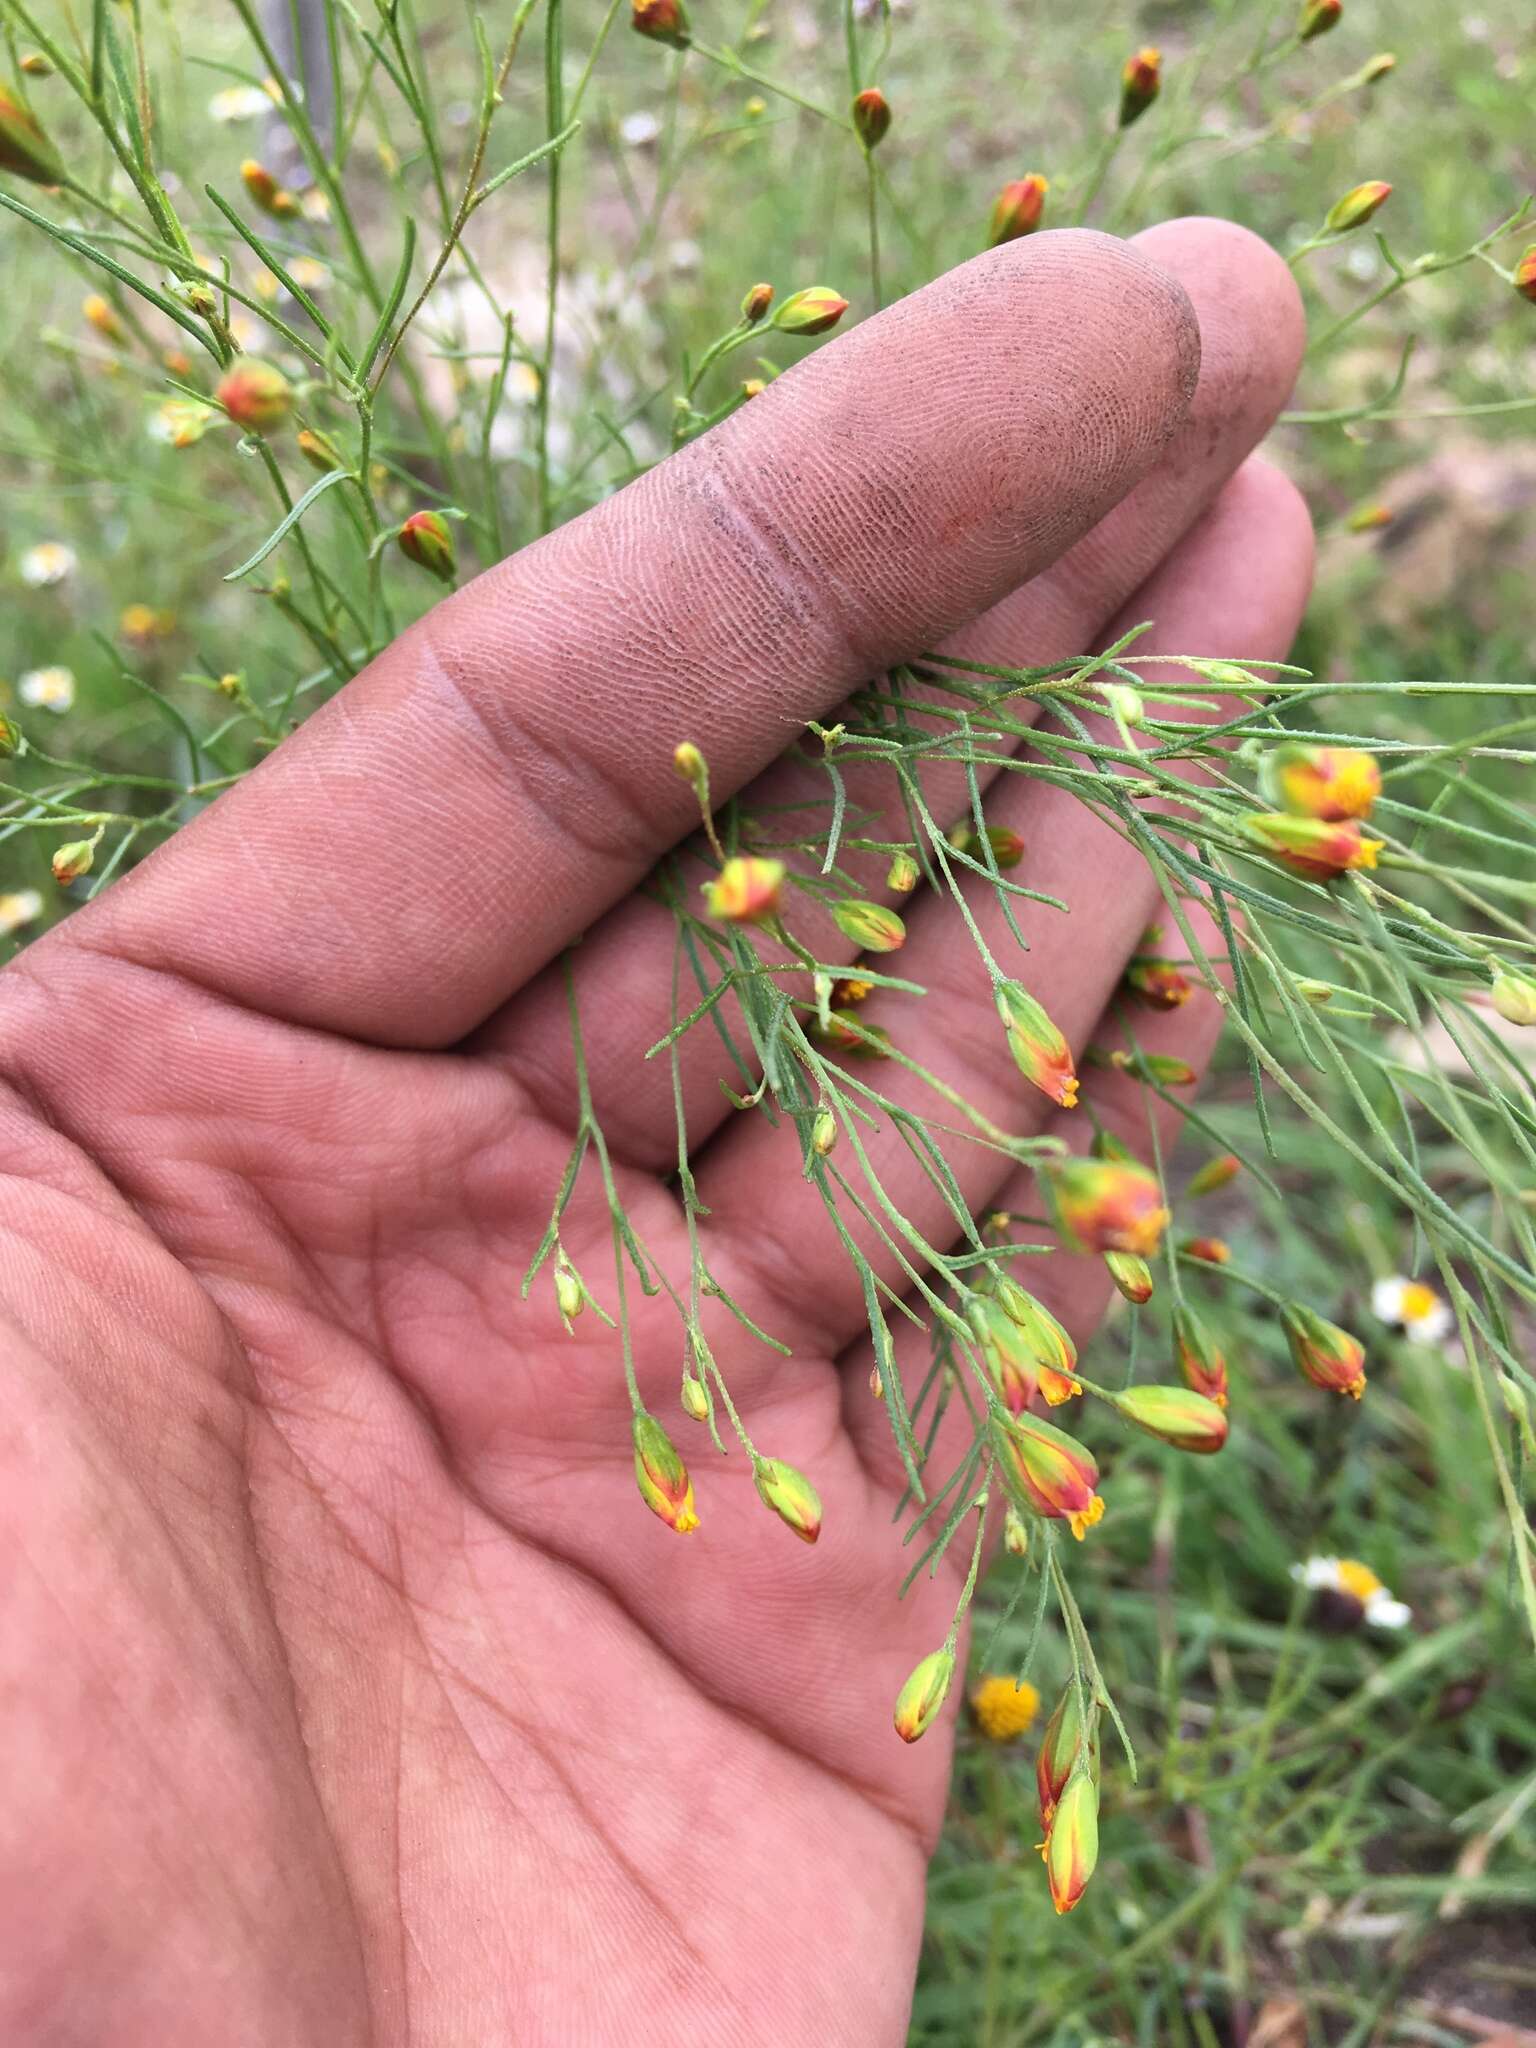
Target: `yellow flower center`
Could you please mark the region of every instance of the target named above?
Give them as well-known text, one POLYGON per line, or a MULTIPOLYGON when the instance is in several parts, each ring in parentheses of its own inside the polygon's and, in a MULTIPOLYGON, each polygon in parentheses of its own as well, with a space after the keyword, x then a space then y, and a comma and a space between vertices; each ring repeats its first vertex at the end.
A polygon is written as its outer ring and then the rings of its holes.
POLYGON ((1400 1317, 1405 1322, 1415 1322, 1430 1316, 1439 1305, 1439 1298, 1433 1289, 1421 1282, 1413 1281, 1404 1285, 1400 1303, 1400 1317))
POLYGON ((1363 1603, 1373 1594, 1383 1590, 1382 1583, 1368 1567, 1356 1560, 1342 1559, 1338 1563, 1338 1577, 1341 1588, 1363 1603))

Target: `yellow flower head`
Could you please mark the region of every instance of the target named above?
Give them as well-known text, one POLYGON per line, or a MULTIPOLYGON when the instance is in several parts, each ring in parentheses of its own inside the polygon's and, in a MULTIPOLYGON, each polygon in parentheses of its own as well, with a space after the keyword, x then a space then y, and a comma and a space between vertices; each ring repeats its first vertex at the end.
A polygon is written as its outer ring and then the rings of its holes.
POLYGON ((982 1678, 973 1690, 970 1703, 979 1727, 990 1740, 1000 1743, 1009 1742, 1026 1732, 1036 1719, 1040 1702, 1038 1690, 1027 1681, 1017 1685, 1010 1676, 990 1675, 982 1678))

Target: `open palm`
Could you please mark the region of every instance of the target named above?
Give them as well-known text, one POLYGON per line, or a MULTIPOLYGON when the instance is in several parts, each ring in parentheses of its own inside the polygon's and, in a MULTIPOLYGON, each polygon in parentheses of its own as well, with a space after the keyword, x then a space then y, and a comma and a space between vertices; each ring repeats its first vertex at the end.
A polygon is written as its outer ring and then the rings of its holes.
MULTIPOLYGON (((628 1211, 660 1265, 686 1272, 670 1074, 641 1057, 671 1016, 671 914, 634 887, 694 818, 669 756, 685 736, 705 746, 719 796, 760 779, 764 802, 810 786, 784 744, 861 679, 952 634, 981 656, 1038 662, 1081 650, 1125 617, 1155 617, 1163 648, 1282 657, 1309 575, 1307 522, 1287 484, 1244 458, 1286 396, 1299 323, 1284 267, 1238 229, 1192 221, 1125 244, 1068 233, 994 251, 837 341, 674 461, 450 599, 169 848, 16 963, 3 978, 0 1243, 6 1382, 0 1425, 0 2038, 33 2044, 581 2044, 671 2038, 878 2044, 902 2038, 949 1755, 943 1727, 909 1750, 890 1731, 891 1696, 952 1611, 949 1575, 897 1603, 896 1464, 860 1351, 861 1302, 785 1132, 729 1110, 709 1033, 684 1040, 680 1076, 713 1269, 792 1356, 760 1347, 723 1314, 708 1330, 759 1446, 811 1473, 826 1505, 822 1541, 805 1550, 762 1508, 743 1457, 719 1460, 676 1408, 681 1346, 675 1312, 633 1296, 638 1382, 694 1467, 702 1527, 681 1540, 637 1500, 616 1341, 588 1314, 567 1337, 546 1288, 517 1292, 568 1153, 577 1106, 559 956, 571 942, 594 1090, 628 1211)), ((1020 783, 988 806, 1027 837, 1026 881, 1073 906, 1036 918, 1027 979, 1077 1043, 1091 1035, 1151 904, 1132 855, 1055 791, 1020 783)), ((1039 1125, 999 1047, 984 978, 943 921, 914 904, 903 968, 931 994, 901 1017, 905 1043, 1015 1130, 1039 1125)), ((588 1178, 565 1221, 564 1243, 601 1299, 614 1292, 605 1208, 588 1178)), ((1042 1284, 1081 1337, 1102 1307, 1096 1277, 1060 1260, 1042 1284)), ((934 1233, 944 1216, 898 1143, 875 1143, 888 1187, 934 1233)), ((1199 1058, 1216 1031, 1209 1000, 1153 1027, 1149 1040, 1199 1058)), ((993 1154, 955 1155, 976 1206, 1009 1200, 993 1154)))

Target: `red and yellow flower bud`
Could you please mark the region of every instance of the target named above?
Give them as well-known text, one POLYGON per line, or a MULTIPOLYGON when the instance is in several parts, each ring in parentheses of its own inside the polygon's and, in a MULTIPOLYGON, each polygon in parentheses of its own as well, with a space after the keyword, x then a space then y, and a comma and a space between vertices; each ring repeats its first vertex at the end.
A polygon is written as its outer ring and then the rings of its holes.
POLYGON ((1146 46, 1131 54, 1122 69, 1119 125, 1123 130, 1142 116, 1158 97, 1161 86, 1161 53, 1156 47, 1146 46))
POLYGON ((1011 828, 987 825, 980 840, 972 827, 963 824, 948 834, 948 844, 957 851, 978 859, 982 858, 980 850, 983 840, 994 862, 999 869, 1013 869, 1022 862, 1026 849, 1022 836, 1011 828))
POLYGON ((1033 173, 1003 186, 995 199, 989 221, 988 246, 997 246, 1032 233, 1039 227, 1050 182, 1041 174, 1033 173))
POLYGON ((1176 963, 1162 957, 1138 956, 1128 964, 1124 978, 1127 989, 1143 1006, 1156 1011, 1172 1011, 1187 1002, 1194 989, 1190 979, 1176 963))
POLYGON ((1225 1357, 1205 1324, 1189 1309, 1181 1307, 1175 1311, 1173 1329, 1176 1358, 1186 1387, 1224 1408, 1228 1399, 1228 1375, 1225 1357))
POLYGON ((295 444, 302 459, 311 467, 321 472, 329 472, 348 467, 335 443, 323 431, 304 427, 296 436, 295 444))
POLYGON ((786 870, 783 862, 757 856, 746 855, 728 857, 717 877, 703 885, 708 909, 711 915, 733 923, 757 924, 777 914, 786 870))
POLYGON ((753 285, 744 296, 740 308, 742 321, 749 325, 757 325, 766 317, 774 297, 774 288, 770 283, 760 282, 753 285))
POLYGON ((20 57, 18 67, 24 75, 32 77, 46 77, 53 74, 54 66, 51 60, 41 51, 29 51, 20 57))
POLYGON ((853 1009, 832 1009, 824 1028, 817 1019, 809 1024, 810 1035, 817 1041, 855 1058, 884 1059, 890 1056, 890 1035, 882 1026, 864 1022, 853 1009))
POLYGON ((910 1743, 921 1737, 939 1713, 950 1688, 955 1665, 954 1652, 947 1646, 922 1659, 902 1686, 895 1703, 893 1719, 896 1731, 903 1741, 910 1743))
POLYGON ((1223 1266, 1229 1263, 1231 1255, 1230 1248, 1226 1241, 1217 1237, 1205 1236, 1196 1236, 1184 1240, 1179 1248, 1182 1255, 1208 1264, 1223 1266))
POLYGON ((1283 1321, 1292 1357, 1299 1371, 1313 1385, 1360 1400, 1366 1385, 1364 1350, 1359 1341, 1348 1332, 1300 1304, 1292 1303, 1284 1310, 1283 1321))
POLYGON ((915 889, 920 878, 918 863, 912 855, 901 851, 893 857, 886 876, 886 886, 896 893, 909 894, 915 889))
POLYGON ((848 306, 848 301, 829 288, 820 286, 804 289, 793 294, 780 305, 771 322, 774 329, 780 332, 804 337, 818 335, 835 326, 848 306))
POLYGON ((1098 1773, 1098 1748, 1096 1718, 1091 1733, 1084 1715, 1081 1689, 1074 1683, 1066 1688, 1046 1728, 1036 1760, 1036 1780, 1042 1826, 1048 1831, 1061 1796, 1079 1763, 1080 1753, 1084 1768, 1090 1776, 1098 1773))
POLYGON ((299 209, 299 201, 293 193, 284 188, 268 169, 255 159, 246 159, 240 166, 241 179, 252 202, 263 211, 275 217, 284 218, 294 215, 299 209))
POLYGON ((753 1470, 758 1493, 766 1505, 805 1543, 814 1544, 819 1537, 822 1523, 822 1505, 817 1491, 806 1476, 782 1461, 773 1459, 758 1459, 753 1470))
POLYGON ((690 39, 690 24, 683 0, 632 0, 632 28, 646 38, 663 42, 677 49, 687 49, 690 39))
POLYGON ((1007 1409, 1013 1416, 1025 1413, 1038 1388, 1038 1364, 1022 1330, 994 1299, 980 1298, 973 1306, 971 1320, 981 1358, 1007 1409))
POLYGON ((1097 1491, 1098 1467, 1089 1450, 1047 1421, 1025 1414, 1004 1420, 994 1414, 992 1432, 1003 1463, 1004 1479, 1017 1490, 1024 1503, 1044 1518, 1065 1520, 1078 1541, 1103 1517, 1104 1503, 1097 1491))
POLYGON ((851 111, 853 124, 860 141, 866 150, 873 150, 883 139, 891 126, 892 110, 885 96, 878 87, 869 87, 860 92, 853 101, 851 111))
POLYGON ((1023 1077, 1061 1107, 1076 1106, 1079 1086, 1070 1048, 1064 1035, 1044 1009, 1020 984, 1010 981, 998 982, 995 993, 996 1006, 1014 1059, 1023 1077))
POLYGON ((1298 29, 1298 38, 1303 42, 1310 41, 1334 28, 1341 18, 1343 10, 1342 0, 1305 0, 1298 29))
POLYGON ((1496 1013, 1506 1021, 1517 1026, 1536 1025, 1536 978, 1500 963, 1490 987, 1490 1001, 1496 1013))
POLYGON ((64 166, 54 146, 34 117, 9 94, 0 89, 0 171, 46 186, 59 184, 65 176, 64 166))
POLYGON ((1143 1305, 1153 1297, 1154 1279, 1150 1268, 1145 1259, 1133 1254, 1110 1252, 1104 1255, 1106 1267, 1115 1286, 1124 1299, 1137 1306, 1143 1305))
POLYGON ((1055 1810, 1043 1852, 1051 1896, 1057 1915, 1069 1913, 1079 1902, 1092 1875, 1098 1856, 1098 1788, 1092 1775, 1081 1769, 1068 1783, 1055 1810))
POLYGON ((1176 1448, 1202 1455, 1217 1453, 1226 1443, 1229 1425, 1223 1404, 1187 1386, 1144 1385, 1131 1387, 1115 1398, 1115 1406, 1121 1415, 1139 1429, 1176 1448))
POLYGON ((1324 224, 1327 231, 1334 234, 1347 233, 1367 223, 1383 206, 1393 190, 1392 184, 1376 180, 1362 183, 1344 194, 1327 213, 1324 224))
POLYGON ((903 921, 895 911, 867 900, 843 899, 831 904, 831 915, 841 933, 865 952, 886 953, 899 949, 905 943, 906 933, 903 921))
POLYGON ((92 839, 68 843, 56 849, 51 858, 51 868, 54 880, 61 886, 66 886, 89 873, 93 865, 96 840, 92 839))
POLYGON ((100 294, 92 293, 83 300, 81 310, 86 322, 106 340, 118 345, 124 344, 128 339, 127 329, 111 302, 100 294))
POLYGON ((1058 1406, 1082 1392, 1081 1384, 1075 1375, 1077 1356, 1075 1344, 1063 1326, 1043 1304, 1019 1284, 1006 1276, 998 1282, 997 1302, 1022 1339, 1026 1355, 1037 1370, 1038 1390, 1050 1405, 1058 1406))
POLYGON ((1248 815, 1241 822, 1241 832, 1252 844, 1304 879, 1326 882, 1349 870, 1374 868, 1383 842, 1363 837, 1357 820, 1330 821, 1281 813, 1248 815))
POLYGON ((456 565, 455 547, 450 526, 440 513, 430 510, 417 510, 404 521, 397 534, 397 544, 401 553, 443 582, 451 584, 454 580, 456 565))
POLYGON ((1381 771, 1376 757, 1363 749, 1290 743, 1269 751, 1260 767, 1260 789, 1267 800, 1294 815, 1331 822, 1365 818, 1381 792, 1381 771))
POLYGON ((288 380, 275 365, 253 358, 241 358, 227 373, 216 388, 215 398, 230 419, 247 431, 266 434, 281 426, 293 408, 293 392, 288 380))
POLYGON ((1241 1170, 1241 1163, 1234 1154, 1228 1153, 1211 1158, 1190 1179, 1186 1191, 1188 1197, 1196 1198, 1217 1190, 1229 1184, 1241 1170))
POLYGON ((1041 1179, 1057 1228, 1071 1249, 1090 1253, 1125 1252, 1148 1258, 1156 1252, 1169 1217, 1157 1178, 1143 1167, 1130 1161, 1075 1158, 1060 1162, 1049 1162, 1041 1168, 1041 1179))
POLYGON ((1524 251, 1514 268, 1512 276, 1513 288, 1528 301, 1536 302, 1536 243, 1524 251))
POLYGON ((684 1462, 659 1422, 646 1411, 636 1413, 633 1423, 636 1480, 642 1497, 655 1514, 678 1533, 687 1533, 699 1526, 691 1481, 684 1462))
POLYGON ((1344 521, 1346 530, 1354 535, 1381 530, 1392 524, 1395 515, 1391 508, 1378 502, 1368 502, 1355 507, 1344 521))

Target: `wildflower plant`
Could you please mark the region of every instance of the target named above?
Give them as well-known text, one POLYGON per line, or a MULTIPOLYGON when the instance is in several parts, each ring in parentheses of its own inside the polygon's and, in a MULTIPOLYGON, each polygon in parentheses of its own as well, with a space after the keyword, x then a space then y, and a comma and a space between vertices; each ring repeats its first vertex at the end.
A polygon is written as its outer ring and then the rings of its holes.
MULTIPOLYGON (((1318 676, 1242 647, 1169 646, 1140 618, 1103 645, 1035 664, 935 649, 865 681, 835 718, 798 736, 793 797, 766 809, 712 783, 714 736, 679 713, 673 767, 697 799, 697 827, 650 879, 671 978, 671 1016, 645 1058, 670 1081, 688 1264, 671 1271, 626 1202, 588 1063, 578 971, 564 972, 581 1119, 522 1291, 546 1290, 569 1331, 600 1323, 631 1393, 638 1502, 678 1535, 709 1527, 712 1466, 744 1460, 765 1513, 809 1546, 824 1530, 816 1476, 779 1458, 734 1360, 786 1349, 728 1291, 693 1175, 683 1067, 719 1060, 729 1100, 794 1158, 867 1308, 870 1378, 905 1479, 890 1545, 893 1583, 962 1556, 951 1627, 892 1700, 897 1733, 915 1742, 967 1691, 953 1680, 992 1539, 1007 1530, 984 1664, 1028 1617, 1017 1667, 973 1696, 989 1735, 1023 1732, 1044 1662, 1066 1674, 1038 1761, 1047 1883, 1059 1913, 1078 1905, 1137 1770, 1131 1715, 1114 1699, 1074 1588, 1083 1556, 1143 1472, 1235 1451, 1258 1417, 1327 1433, 1377 1390, 1367 1250, 1305 1301, 1211 1233, 1208 1206, 1232 1186, 1275 1224, 1297 1203, 1296 1156, 1387 1206, 1461 1349, 1514 1602, 1536 1639, 1536 1569, 1527 1503, 1532 1379, 1520 1337, 1536 1298, 1536 1098, 1518 1033, 1536 1021, 1528 771, 1534 683, 1318 676), (1017 788, 1049 789, 1138 855, 1160 901, 1102 1035, 1077 1046, 1032 988, 1031 951, 1072 900, 1032 884, 1031 848, 1005 817, 1017 788), (929 987, 903 964, 909 929, 936 920, 1017 1078, 1010 1112, 981 1107, 915 1047, 929 987), (1061 1246, 1108 1270, 1126 1305, 1082 1356, 1030 1269, 1061 1246), (1190 1062, 1157 1048, 1159 1019, 1205 1004, 1218 1012, 1248 1108, 1208 1115, 1190 1062), (635 1298, 671 1304, 680 1364, 677 1415, 646 1408, 631 1360, 635 1298), (596 1178, 612 1264, 599 1277, 568 1221, 596 1178), (894 1192, 879 1133, 898 1137, 907 1193, 894 1192)), ((17 529, 27 608, 4 765, 5 933, 22 936, 100 890, 252 767, 441 592, 618 489, 754 400, 784 369, 959 256, 1062 225, 1139 226, 1210 159, 1262 161, 1298 120, 1398 90, 1394 60, 1351 43, 1348 3, 1215 11, 1198 49, 1124 43, 1081 121, 1029 137, 1007 181, 968 173, 959 219, 914 224, 932 125, 906 39, 946 33, 849 4, 809 54, 781 47, 759 6, 732 35, 723 7, 529 0, 485 13, 320 1, 318 49, 285 58, 255 0, 229 0, 205 33, 134 2, 0 0, 14 75, 0 94, 0 209, 47 245, 81 310, 72 328, 40 332, 59 400, 8 434, 7 460, 34 483, 126 463, 138 515, 197 534, 199 576, 138 595, 133 625, 96 623, 97 536, 17 529), (732 236, 729 208, 807 151, 856 193, 859 236, 833 263, 802 244, 770 285, 732 236), (657 270, 671 200, 706 215, 704 162, 718 165, 717 249, 671 310, 657 270), (612 187, 631 216, 605 289, 573 309, 575 230, 612 187), (624 158, 614 107, 630 97, 657 111, 647 191, 624 158), (541 276, 509 281, 496 256, 539 224, 541 276), (116 456, 98 411, 108 401, 134 452, 116 456)), ((1447 272, 1497 306, 1534 296, 1521 200, 1443 249, 1391 224, 1404 196, 1360 164, 1361 179, 1294 224, 1288 253, 1301 282, 1324 278, 1296 429, 1342 443, 1413 409, 1413 331, 1377 386, 1329 390, 1341 345, 1447 272), (1337 250, 1374 243, 1377 284, 1355 290, 1337 250)))

